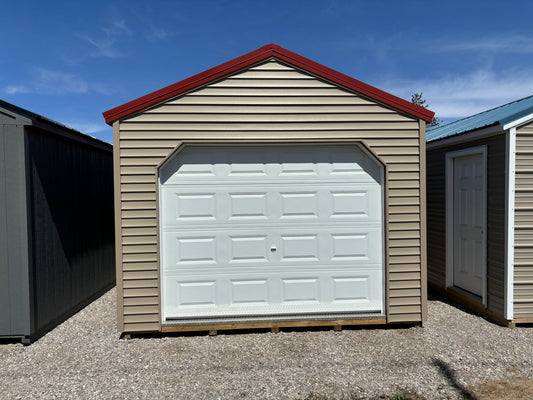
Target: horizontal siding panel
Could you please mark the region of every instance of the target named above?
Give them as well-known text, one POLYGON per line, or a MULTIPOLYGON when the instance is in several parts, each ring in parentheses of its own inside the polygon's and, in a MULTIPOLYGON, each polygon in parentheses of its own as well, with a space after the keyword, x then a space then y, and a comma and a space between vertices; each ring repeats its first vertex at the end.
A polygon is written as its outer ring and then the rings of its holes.
POLYGON ((127 193, 122 192, 121 194, 121 198, 123 206, 124 208, 124 203, 131 201, 155 201, 156 199, 156 195, 155 191, 151 191, 153 192, 125 192, 127 193))
POLYGON ((395 288, 394 290, 390 290, 389 293, 390 298, 411 297, 415 297, 420 298, 421 294, 421 290, 420 288, 416 288, 400 289, 395 288))
POLYGON ((392 189, 418 189, 420 184, 418 180, 396 180, 398 181, 391 180, 388 184, 389 190, 392 189))
POLYGON ((420 271, 415 271, 417 272, 396 272, 392 273, 391 271, 390 277, 391 281, 416 281, 420 280, 420 271))
POLYGON ((390 314, 388 320, 391 323, 399 323, 416 322, 420 322, 421 320, 421 314, 417 313, 413 314, 396 314, 393 309, 393 307, 391 307, 391 309, 390 314))
MULTIPOLYGON (((372 147, 378 154, 418 154, 418 149, 415 145, 409 146, 407 142, 411 139, 393 141, 389 138, 379 139, 364 140, 365 145, 372 147)), ((120 143, 121 149, 151 149, 154 151, 166 151, 173 150, 180 142, 175 139, 160 139, 156 138, 152 137, 146 139, 138 138, 123 140, 120 143)), ((121 174, 127 175, 142 174, 154 174, 157 169, 153 166, 143 166, 139 167, 129 166, 121 168, 121 174)), ((412 177, 408 179, 418 179, 419 175, 417 170, 410 173, 404 170, 415 170, 408 166, 396 168, 398 173, 393 175, 403 175, 412 177)), ((138 151, 133 154, 143 156, 145 154, 138 151)), ((170 136, 177 136, 173 131, 170 136)), ((417 168, 419 164, 415 164, 417 168)), ((132 154, 130 151, 128 154, 132 154)))
POLYGON ((156 179, 155 175, 151 174, 152 175, 122 175, 120 179, 121 183, 150 183, 154 184, 156 183, 156 179))
POLYGON ((393 281, 389 282, 389 288, 391 292, 396 289, 419 289, 421 288, 421 284, 420 280, 410 280, 406 281, 393 281))
POLYGON ((396 206, 419 205, 420 203, 420 198, 417 196, 413 196, 411 197, 390 197, 389 202, 389 207, 396 206))
POLYGON ((151 200, 149 201, 126 201, 122 202, 122 210, 155 210, 157 204, 155 200, 151 200))
POLYGON ((420 224, 417 222, 405 223, 407 222, 395 222, 391 223, 391 222, 387 225, 389 225, 389 230, 392 231, 402 231, 415 230, 419 231, 420 229, 420 224))
POLYGON ((272 88, 237 88, 217 87, 209 86, 202 90, 195 92, 195 96, 253 96, 257 97, 270 96, 322 96, 333 97, 352 96, 352 94, 338 89, 331 86, 309 88, 301 87, 288 89, 276 87, 272 88))
POLYGON ((159 307, 159 303, 157 298, 153 297, 128 297, 123 300, 124 302, 124 306, 148 306, 150 305, 159 307))
POLYGON ((372 149, 376 152, 375 153, 383 157, 389 155, 399 155, 403 156, 414 155, 418 156, 419 152, 418 147, 412 146, 402 146, 404 147, 396 146, 384 146, 382 147, 376 146, 372 149))
POLYGON ((142 270, 138 271, 125 271, 123 272, 123 276, 124 280, 145 280, 143 279, 152 280, 157 279, 159 278, 159 274, 157 270, 142 270))
POLYGON ((242 72, 237 75, 233 77, 230 77, 226 80, 245 79, 308 79, 313 78, 309 75, 305 74, 301 72, 287 67, 289 69, 252 69, 242 72))
MULTIPOLYGON (((213 128, 223 131, 252 131, 256 130, 267 131, 273 131, 280 130, 284 131, 299 130, 318 131, 329 130, 374 129, 409 129, 413 130, 418 126, 416 122, 392 121, 382 121, 378 123, 376 122, 316 122, 310 123, 300 122, 290 123, 284 122, 272 123, 274 122, 254 123, 239 122, 233 123, 215 123, 211 124, 205 123, 179 123, 180 130, 195 131, 205 131, 213 128)), ((158 123, 144 122, 146 123, 130 122, 129 120, 121 125, 121 129, 129 131, 148 130, 155 132, 176 129, 176 124, 167 122, 158 123)))
POLYGON ((281 96, 268 95, 254 97, 240 96, 227 96, 223 95, 217 96, 211 96, 199 95, 196 92, 166 103, 168 105, 208 105, 211 107, 217 107, 227 105, 236 106, 243 105, 247 106, 252 105, 259 105, 263 106, 272 105, 285 105, 289 106, 314 105, 320 106, 333 105, 369 105, 375 108, 375 104, 358 96, 341 94, 328 97, 312 97, 309 93, 305 96, 301 96, 289 93, 281 96))
POLYGON ((390 164, 386 166, 388 172, 413 172, 411 171, 418 172, 419 170, 419 164, 417 163, 396 163, 394 164, 390 164))
POLYGON ((275 61, 269 61, 271 62, 266 62, 256 66, 250 68, 250 70, 289 70, 293 71, 295 69, 292 67, 286 66, 285 64, 275 61))
POLYGON ((152 227, 123 227, 122 232, 122 236, 152 236, 157 234, 157 230, 155 226, 155 225, 152 227))
POLYGON ((389 171, 388 178, 392 181, 418 181, 420 177, 419 171, 415 172, 395 171, 389 171))
POLYGON ((157 216, 156 211, 155 209, 149 209, 147 210, 123 210, 122 213, 122 218, 124 219, 145 218, 154 218, 154 220, 157 216))
POLYGON ((123 281, 123 285, 124 289, 134 289, 141 288, 139 289, 150 288, 158 288, 158 280, 156 279, 149 280, 147 279, 144 279, 140 280, 125 280, 123 281))
POLYGON ((124 262, 123 265, 123 272, 130 271, 134 271, 143 270, 141 271, 150 270, 156 270, 158 269, 158 265, 156 261, 149 261, 147 262, 124 262))
MULTIPOLYGON (((145 115, 170 114, 223 114, 227 115, 244 114, 263 114, 267 115, 288 114, 353 114, 374 113, 394 114, 394 111, 381 107, 372 104, 368 105, 362 105, 358 103, 352 104, 331 104, 333 105, 320 104, 322 99, 317 99, 316 103, 321 105, 310 104, 312 105, 290 104, 260 104, 252 105, 246 104, 246 98, 243 98, 243 103, 227 105, 217 104, 200 105, 192 104, 168 104, 145 111, 145 115)), ((135 117, 135 120, 140 117, 135 117)))
POLYGON ((419 188, 413 189, 398 188, 394 188, 390 189, 389 187, 388 192, 389 199, 391 199, 394 197, 416 197, 420 196, 420 192, 419 188))
POLYGON ((393 214, 389 215, 389 221, 390 223, 401 222, 416 222, 420 221, 420 214, 416 213, 417 214, 393 214))
POLYGON ((389 213, 392 214, 416 214, 420 213, 420 208, 418 205, 410 206, 401 206, 389 205, 389 213))
POLYGON ((414 272, 419 273, 421 268, 420 267, 420 263, 408 263, 404 264, 392 264, 388 266, 388 271, 391 275, 397 273, 410 272, 414 272))
POLYGON ((141 314, 149 315, 147 314, 153 315, 157 315, 159 312, 159 307, 156 305, 137 305, 133 306, 126 306, 124 309, 124 314, 127 315, 143 315, 141 314))
POLYGON ((394 231, 390 231, 388 234, 388 238, 391 240, 391 246, 394 240, 395 239, 401 239, 416 238, 420 238, 420 231, 418 230, 408 230, 404 231, 396 230, 394 231))
POLYGON ((157 299, 157 298, 159 294, 159 289, 156 287, 152 287, 148 288, 128 288, 124 289, 124 296, 125 298, 130 297, 153 297, 157 299))
POLYGON ((308 123, 315 122, 319 123, 340 122, 374 122, 406 121, 405 117, 394 113, 363 113, 335 114, 331 113, 323 114, 321 113, 299 114, 227 114, 223 113, 203 114, 167 113, 155 114, 142 114, 130 120, 131 122, 144 123, 172 123, 179 124, 188 123, 203 124, 208 123, 217 124, 240 123, 238 124, 251 123, 257 124, 272 123, 308 123))
POLYGON ((147 235, 143 235, 141 236, 123 236, 122 241, 123 245, 148 245, 146 244, 155 245, 157 244, 157 236, 155 235, 151 236, 147 235))
POLYGON ((324 82, 320 80, 301 74, 298 79, 242 79, 240 73, 237 78, 233 77, 211 84, 206 89, 219 88, 223 88, 229 90, 236 89, 253 90, 264 89, 269 90, 279 88, 288 88, 290 91, 311 88, 311 89, 320 88, 332 88, 337 92, 339 89, 330 84, 324 82))
POLYGON ((140 254, 123 254, 123 262, 157 262, 157 254, 155 253, 144 253, 140 254))
POLYGON ((144 219, 123 219, 122 222, 122 226, 123 228, 136 227, 154 227, 154 229, 157 225, 156 219, 152 218, 146 218, 144 219))
POLYGON ((418 239, 407 239, 403 238, 399 239, 392 239, 391 237, 390 243, 390 247, 393 248, 403 248, 416 247, 420 250, 420 240, 418 239))
POLYGON ((120 174, 123 175, 154 175, 156 172, 156 168, 153 166, 127 166, 125 167, 121 167, 120 170, 120 174))
POLYGON ((124 245, 123 248, 123 253, 126 254, 132 254, 151 253, 156 253, 158 249, 157 250, 157 245, 153 244, 147 245, 134 244, 132 245, 124 245))
MULTIPOLYGON (((147 149, 151 148, 160 149, 174 149, 180 142, 175 139, 165 139, 152 138, 148 139, 125 139, 120 141, 120 149, 136 148, 147 149)), ((150 173, 154 173, 156 169, 152 168, 143 168, 150 173)))
POLYGON ((396 306, 415 305, 419 305, 420 303, 420 297, 394 297, 396 298, 391 298, 389 302, 389 305, 393 307, 396 306))
POLYGON ((135 157, 155 157, 161 159, 166 157, 172 150, 172 148, 156 148, 128 149, 124 149, 120 148, 120 158, 135 157))
POLYGON ((126 324, 133 323, 144 323, 142 324, 151 323, 158 323, 159 321, 159 314, 140 314, 132 315, 126 314, 126 311, 127 307, 125 307, 124 323, 126 324))
POLYGON ((154 167, 158 165, 165 157, 162 156, 158 157, 154 157, 140 156, 142 157, 122 158, 120 161, 122 167, 125 166, 138 166, 136 167, 145 166, 154 167))
POLYGON ((388 164, 401 163, 414 163, 418 164, 419 162, 419 156, 417 155, 382 155, 378 153, 377 154, 381 156, 382 160, 383 161, 388 164))
MULTIPOLYGON (((372 138, 389 139, 398 140, 399 137, 404 138, 418 138, 418 133, 414 130, 406 129, 402 130, 398 129, 384 130, 383 126, 377 126, 371 130, 358 126, 357 128, 347 129, 312 131, 305 129, 294 129, 290 131, 278 131, 256 130, 252 131, 240 130, 232 132, 232 138, 245 140, 261 140, 267 138, 270 140, 280 139, 291 140, 302 140, 321 139, 325 137, 333 139, 345 139, 347 138, 357 140, 360 134, 360 140, 367 141, 372 138)), ((153 132, 148 130, 126 131, 121 132, 122 140, 153 140, 157 139, 166 140, 170 139, 181 140, 204 140, 209 139, 213 140, 228 139, 228 130, 219 130, 214 125, 211 130, 199 131, 192 131, 185 129, 180 130, 180 126, 176 126, 171 130, 153 132)), ((122 166, 127 165, 134 165, 132 160, 128 159, 120 163, 122 166)), ((155 166, 161 160, 157 159, 154 163, 155 166)), ((152 165, 145 162, 141 165, 152 165)), ((151 159, 145 156, 145 160, 151 160, 151 159)), ((143 159, 139 159, 140 163, 144 161, 143 159)))
POLYGON ((405 256, 416 255, 420 255, 420 247, 391 247, 389 250, 389 255, 392 256, 405 256))
POLYGON ((421 313, 421 307, 418 303, 417 305, 390 305, 390 314, 408 314, 421 313))
POLYGON ((145 183, 140 184, 142 183, 136 184, 137 183, 133 184, 121 184, 121 190, 123 193, 130 192, 151 192, 151 193, 155 192, 156 188, 155 182, 151 184, 145 183))
POLYGON ((124 332, 156 332, 160 331, 160 326, 159 322, 155 323, 126 323, 124 326, 124 332))

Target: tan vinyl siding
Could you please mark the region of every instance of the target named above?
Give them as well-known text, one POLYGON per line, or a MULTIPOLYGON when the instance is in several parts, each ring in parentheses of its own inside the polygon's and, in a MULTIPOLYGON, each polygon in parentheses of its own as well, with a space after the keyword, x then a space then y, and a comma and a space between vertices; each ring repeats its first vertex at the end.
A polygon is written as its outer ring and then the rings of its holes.
POLYGON ((514 277, 514 318, 533 318, 533 123, 517 129, 516 144, 515 202, 515 206, 514 277))
POLYGON ((427 204, 428 282, 445 289, 446 265, 446 218, 445 189, 446 185, 445 176, 445 153, 487 144, 488 154, 487 181, 487 309, 503 315, 504 309, 505 261, 505 157, 506 148, 505 135, 501 134, 490 138, 427 151, 427 204))
POLYGON ((386 216, 388 270, 387 297, 389 322, 420 322, 422 317, 421 294, 421 273, 420 138, 419 121, 280 63, 267 62, 260 65, 149 109, 120 122, 120 145, 115 149, 120 155, 120 177, 122 253, 124 289, 123 309, 124 331, 160 330, 158 309, 144 306, 159 306, 158 277, 153 278, 158 259, 157 232, 156 168, 158 164, 167 157, 181 140, 285 140, 304 141, 325 139, 360 140, 387 164, 386 201, 388 212, 386 216))

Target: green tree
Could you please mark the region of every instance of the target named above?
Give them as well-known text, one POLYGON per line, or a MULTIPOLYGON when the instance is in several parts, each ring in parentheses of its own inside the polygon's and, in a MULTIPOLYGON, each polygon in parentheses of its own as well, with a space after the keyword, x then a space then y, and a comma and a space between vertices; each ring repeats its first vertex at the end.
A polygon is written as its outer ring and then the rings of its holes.
MULTIPOLYGON (((426 101, 423 97, 423 93, 421 92, 419 93, 417 92, 412 95, 411 102, 412 103, 419 106, 426 108, 428 108, 427 102, 426 101)), ((442 120, 435 116, 434 116, 431 122, 426 126, 429 128, 439 126, 442 122, 442 120)))

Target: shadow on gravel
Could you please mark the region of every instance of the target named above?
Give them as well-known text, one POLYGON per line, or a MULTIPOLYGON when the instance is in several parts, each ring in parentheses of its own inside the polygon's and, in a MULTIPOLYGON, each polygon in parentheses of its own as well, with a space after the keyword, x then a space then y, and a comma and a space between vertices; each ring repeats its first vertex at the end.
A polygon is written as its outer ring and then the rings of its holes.
POLYGON ((477 400, 477 397, 468 389, 464 386, 458 381, 456 372, 446 363, 443 361, 435 358, 432 360, 434 365, 438 368, 440 373, 446 378, 451 386, 456 388, 461 394, 463 399, 470 400, 477 400))

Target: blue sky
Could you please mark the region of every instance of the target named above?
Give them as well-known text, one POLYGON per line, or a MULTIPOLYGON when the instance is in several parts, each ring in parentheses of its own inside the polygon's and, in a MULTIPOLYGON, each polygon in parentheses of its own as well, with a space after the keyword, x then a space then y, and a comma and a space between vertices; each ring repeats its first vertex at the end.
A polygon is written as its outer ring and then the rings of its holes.
POLYGON ((4 1, 0 15, 0 36, 3 40, 0 62, 0 98, 104 140, 112 142, 111 128, 104 123, 102 112, 239 56, 269 43, 275 43, 320 63, 408 100, 412 93, 421 91, 436 115, 447 122, 533 94, 533 2, 469 1, 368 1, 315 0, 151 1, 28 1, 4 1))

